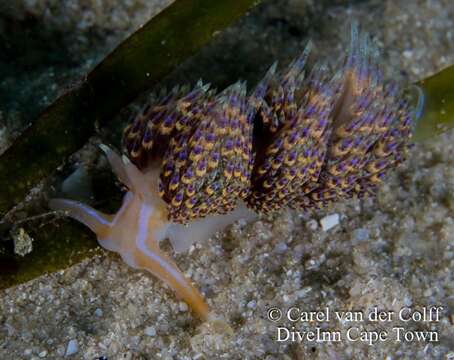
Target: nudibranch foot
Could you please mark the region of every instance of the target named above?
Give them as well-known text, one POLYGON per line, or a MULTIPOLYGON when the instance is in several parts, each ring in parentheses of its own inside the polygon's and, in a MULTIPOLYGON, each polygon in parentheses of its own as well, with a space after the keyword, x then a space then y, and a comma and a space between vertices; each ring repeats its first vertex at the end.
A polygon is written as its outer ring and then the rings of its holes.
POLYGON ((137 269, 147 270, 169 285, 181 299, 185 301, 202 319, 209 319, 209 309, 202 296, 178 268, 172 259, 159 248, 159 242, 167 236, 167 231, 170 224, 167 219, 168 215, 166 205, 158 195, 158 169, 151 168, 144 172, 140 170, 126 158, 122 158, 103 144, 101 147, 104 151, 114 171, 121 181, 128 187, 129 191, 125 194, 121 208, 115 215, 106 215, 84 204, 77 201, 62 199, 52 199, 49 204, 52 209, 65 211, 67 215, 83 223, 95 233, 101 246, 111 251, 117 252, 128 265, 137 269))

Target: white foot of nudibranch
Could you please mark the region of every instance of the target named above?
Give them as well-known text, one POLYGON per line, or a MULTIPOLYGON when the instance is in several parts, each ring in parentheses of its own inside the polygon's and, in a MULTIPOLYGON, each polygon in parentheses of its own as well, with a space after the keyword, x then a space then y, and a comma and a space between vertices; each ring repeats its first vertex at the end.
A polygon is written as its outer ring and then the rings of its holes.
POLYGON ((101 246, 109 250, 119 253, 125 262, 134 268, 146 270, 159 278, 169 285, 181 299, 185 301, 203 319, 209 319, 209 309, 200 293, 181 272, 173 261, 159 249, 159 241, 166 237, 170 225, 167 219, 167 210, 166 205, 158 195, 158 187, 159 169, 151 169, 142 173, 126 157, 122 158, 105 145, 101 145, 101 149, 105 152, 115 174, 129 189, 124 198, 122 206, 115 215, 106 215, 82 203, 76 201, 63 199, 52 199, 48 205, 55 210, 63 210, 71 217, 83 223, 95 233, 101 246))

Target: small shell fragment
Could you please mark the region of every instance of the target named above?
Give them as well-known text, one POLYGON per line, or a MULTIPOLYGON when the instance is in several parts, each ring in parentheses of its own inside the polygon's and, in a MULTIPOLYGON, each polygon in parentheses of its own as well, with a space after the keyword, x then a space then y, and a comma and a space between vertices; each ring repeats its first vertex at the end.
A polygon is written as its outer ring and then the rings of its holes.
POLYGON ((340 223, 340 219, 339 214, 332 214, 322 218, 320 221, 320 223, 322 230, 326 232, 327 231, 333 228, 339 224, 340 223))

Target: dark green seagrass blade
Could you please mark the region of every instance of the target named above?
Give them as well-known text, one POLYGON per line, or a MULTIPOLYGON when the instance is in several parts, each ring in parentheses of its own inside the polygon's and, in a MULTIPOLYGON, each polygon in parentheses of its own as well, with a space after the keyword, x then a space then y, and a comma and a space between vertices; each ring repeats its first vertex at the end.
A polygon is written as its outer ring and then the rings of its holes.
POLYGON ((420 141, 431 138, 444 132, 454 127, 454 66, 450 66, 431 76, 415 84, 421 89, 420 107, 420 113, 415 127, 414 138, 415 141, 420 141))

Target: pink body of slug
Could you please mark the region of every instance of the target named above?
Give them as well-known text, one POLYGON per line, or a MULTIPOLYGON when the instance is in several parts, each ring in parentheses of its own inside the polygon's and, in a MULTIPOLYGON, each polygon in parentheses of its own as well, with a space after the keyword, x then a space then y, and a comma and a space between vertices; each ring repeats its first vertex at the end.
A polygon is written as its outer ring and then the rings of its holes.
POLYGON ((187 303, 202 318, 207 320, 210 316, 209 309, 200 293, 182 273, 175 264, 159 247, 159 242, 168 237, 176 251, 182 251, 196 240, 204 240, 220 229, 240 218, 250 218, 254 216, 252 212, 241 206, 236 210, 226 215, 215 215, 194 221, 187 225, 173 224, 168 221, 168 213, 166 205, 158 193, 158 187, 159 169, 152 168, 144 172, 141 171, 125 157, 121 158, 105 145, 101 145, 109 160, 113 169, 120 180, 128 187, 129 191, 125 194, 121 208, 115 215, 104 214, 82 203, 76 201, 63 199, 55 199, 50 201, 50 207, 55 210, 64 210, 68 215, 89 227, 96 235, 101 246, 108 250, 118 253, 127 264, 134 268, 147 270, 172 287, 178 296, 187 303))
POLYGON ((68 215, 84 223, 94 231, 102 247, 117 252, 132 267, 147 270, 171 286, 179 297, 204 319, 213 318, 207 305, 198 291, 159 247, 160 240, 168 237, 176 251, 180 251, 196 240, 202 241, 239 218, 250 220, 256 213, 268 213, 288 207, 308 211, 343 199, 373 195, 387 172, 405 160, 409 149, 414 110, 406 98, 400 95, 397 84, 383 82, 374 50, 365 34, 360 36, 356 25, 352 27, 351 45, 343 63, 333 74, 324 66, 316 66, 304 76, 310 46, 280 74, 272 67, 252 93, 248 95, 245 82, 238 82, 218 93, 200 82, 192 91, 178 87, 146 105, 135 117, 124 133, 123 142, 128 157, 121 158, 106 146, 101 145, 118 177, 129 190, 117 215, 104 215, 81 203, 69 200, 51 200, 52 209, 67 211, 68 215))

